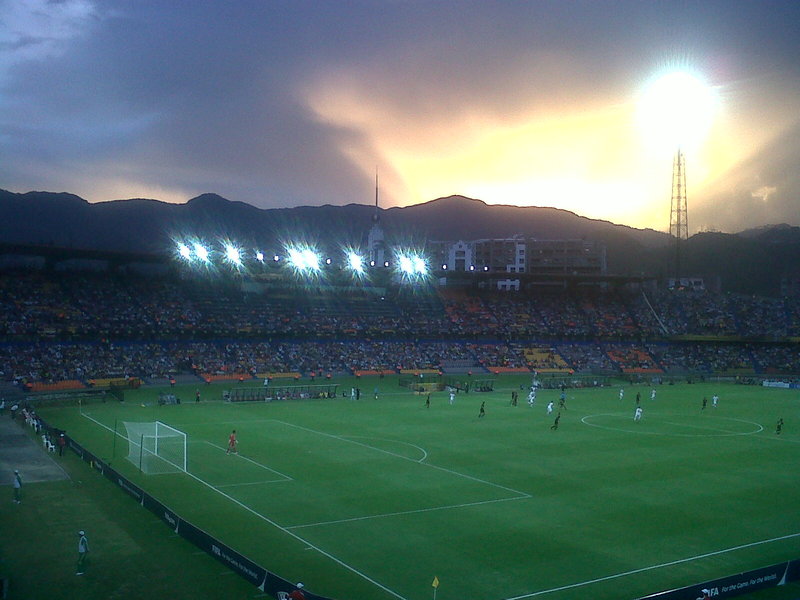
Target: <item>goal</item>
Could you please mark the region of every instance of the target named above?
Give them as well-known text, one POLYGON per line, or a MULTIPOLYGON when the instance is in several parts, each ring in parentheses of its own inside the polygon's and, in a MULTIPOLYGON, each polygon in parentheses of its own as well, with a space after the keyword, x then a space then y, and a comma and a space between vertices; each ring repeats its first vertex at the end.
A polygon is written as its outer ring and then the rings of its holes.
POLYGON ((179 472, 185 472, 187 468, 187 437, 185 433, 161 422, 123 422, 126 429, 129 446, 127 458, 145 474, 157 474, 179 472))

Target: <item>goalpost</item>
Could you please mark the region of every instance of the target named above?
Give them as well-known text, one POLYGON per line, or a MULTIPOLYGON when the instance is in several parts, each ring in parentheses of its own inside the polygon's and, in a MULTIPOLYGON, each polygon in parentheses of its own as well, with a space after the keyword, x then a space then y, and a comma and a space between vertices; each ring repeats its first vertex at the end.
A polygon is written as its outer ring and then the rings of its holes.
POLYGON ((143 472, 147 474, 157 474, 179 472, 187 472, 187 437, 185 433, 161 422, 123 422, 126 429, 129 446, 127 458, 143 472))

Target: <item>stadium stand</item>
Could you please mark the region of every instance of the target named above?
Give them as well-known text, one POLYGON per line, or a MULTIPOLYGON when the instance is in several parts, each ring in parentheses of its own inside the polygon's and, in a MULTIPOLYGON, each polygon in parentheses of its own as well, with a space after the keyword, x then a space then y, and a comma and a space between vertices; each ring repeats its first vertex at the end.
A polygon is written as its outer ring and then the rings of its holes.
POLYGON ((800 298, 770 298, 691 291, 606 291, 544 290, 528 294, 459 289, 420 291, 275 287, 267 293, 243 291, 238 282, 106 274, 23 271, 0 279, 0 368, 2 379, 28 385, 29 390, 111 386, 116 381, 170 380, 190 374, 208 381, 347 373, 395 373, 401 370, 438 372, 532 370, 542 372, 755 375, 799 373, 800 298))

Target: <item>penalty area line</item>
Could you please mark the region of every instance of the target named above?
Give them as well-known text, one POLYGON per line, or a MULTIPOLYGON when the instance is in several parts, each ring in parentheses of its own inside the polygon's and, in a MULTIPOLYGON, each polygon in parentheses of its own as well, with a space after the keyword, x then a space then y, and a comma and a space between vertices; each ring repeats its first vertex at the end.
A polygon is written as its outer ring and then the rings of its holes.
MULTIPOLYGON (((319 553, 344 568, 386 592, 399 600, 408 600, 408 599, 387 587, 350 565, 321 548, 315 545, 308 540, 293 532, 266 516, 202 479, 187 471, 183 471, 183 473, 222 496, 234 504, 289 536, 307 545, 307 547, 319 553)), ((90 417, 86 416, 92 421, 104 428, 113 432, 111 428, 90 417)))
POLYGON ((576 583, 522 595, 507 598, 504 600, 520 600, 566 590, 573 589, 620 578, 640 573, 703 559, 747 548, 793 538, 800 537, 800 533, 792 534, 740 545, 716 551, 637 569, 576 583))
POLYGON ((276 483, 282 483, 290 480, 286 479, 276 479, 272 480, 268 480, 241 483, 223 484, 214 484, 214 487, 219 488, 227 488, 248 486, 269 484, 276 483))
POLYGON ((389 517, 429 512, 451 509, 455 509, 509 501, 528 499, 532 497, 529 494, 515 497, 481 501, 420 509, 415 509, 404 511, 365 516, 342 519, 314 523, 285 526, 289 530, 327 525, 358 521, 389 517))
MULTIPOLYGON (((291 481, 295 480, 293 478, 254 460, 235 452, 233 455, 238 458, 249 462, 263 469, 271 472, 284 478, 286 480, 291 481)), ((227 449, 223 447, 208 441, 204 441, 202 442, 222 451, 227 451, 227 449)))
POLYGON ((314 434, 334 439, 365 448, 377 452, 385 454, 429 468, 507 491, 520 497, 531 497, 531 494, 469 475, 443 467, 438 466, 427 462, 421 462, 400 454, 396 453, 363 443, 347 437, 336 435, 287 422, 278 420, 273 421, 289 427, 293 427, 314 434))

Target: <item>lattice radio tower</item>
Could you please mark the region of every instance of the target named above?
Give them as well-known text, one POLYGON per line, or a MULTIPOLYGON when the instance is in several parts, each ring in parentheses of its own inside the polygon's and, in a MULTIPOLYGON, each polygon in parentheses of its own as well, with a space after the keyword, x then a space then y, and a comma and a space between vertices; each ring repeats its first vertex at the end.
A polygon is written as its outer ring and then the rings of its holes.
POLYGON ((679 148, 673 162, 672 187, 670 217, 670 235, 674 237, 675 249, 675 270, 674 274, 677 286, 682 273, 682 262, 685 243, 688 239, 688 214, 686 188, 686 175, 685 156, 679 148))

